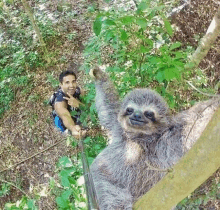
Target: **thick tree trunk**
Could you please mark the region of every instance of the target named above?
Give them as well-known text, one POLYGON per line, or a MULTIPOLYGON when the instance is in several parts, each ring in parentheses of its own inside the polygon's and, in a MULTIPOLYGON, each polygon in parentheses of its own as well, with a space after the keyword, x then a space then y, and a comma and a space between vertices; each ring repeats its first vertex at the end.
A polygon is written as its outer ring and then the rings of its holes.
POLYGON ((187 154, 174 166, 172 171, 170 172, 158 183, 147 193, 135 203, 134 208, 136 210, 140 209, 165 210, 170 210, 186 197, 198 187, 216 171, 220 166, 220 107, 214 114, 212 119, 209 123, 199 139, 187 154))
POLYGON ((204 57, 206 56, 211 47, 214 43, 218 35, 220 35, 220 7, 219 7, 217 12, 214 17, 206 33, 206 34, 201 40, 198 47, 195 52, 190 59, 189 64, 186 65, 186 68, 196 68, 204 57))

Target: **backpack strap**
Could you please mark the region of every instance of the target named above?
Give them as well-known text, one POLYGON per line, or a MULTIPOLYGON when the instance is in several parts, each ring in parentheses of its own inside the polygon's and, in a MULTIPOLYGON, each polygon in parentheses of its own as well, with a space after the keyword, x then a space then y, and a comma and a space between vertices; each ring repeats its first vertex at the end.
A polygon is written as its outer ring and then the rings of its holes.
POLYGON ((53 94, 50 99, 49 101, 49 105, 51 105, 54 110, 54 105, 56 98, 57 94, 56 96, 57 92, 56 92, 54 93, 53 94))

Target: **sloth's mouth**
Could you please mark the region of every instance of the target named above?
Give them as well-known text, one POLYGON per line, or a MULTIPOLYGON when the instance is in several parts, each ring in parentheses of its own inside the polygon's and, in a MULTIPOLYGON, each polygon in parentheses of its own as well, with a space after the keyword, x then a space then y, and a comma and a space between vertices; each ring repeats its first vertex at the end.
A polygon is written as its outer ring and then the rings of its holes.
POLYGON ((148 122, 134 119, 130 118, 128 119, 130 119, 130 123, 135 126, 142 126, 147 124, 148 122))

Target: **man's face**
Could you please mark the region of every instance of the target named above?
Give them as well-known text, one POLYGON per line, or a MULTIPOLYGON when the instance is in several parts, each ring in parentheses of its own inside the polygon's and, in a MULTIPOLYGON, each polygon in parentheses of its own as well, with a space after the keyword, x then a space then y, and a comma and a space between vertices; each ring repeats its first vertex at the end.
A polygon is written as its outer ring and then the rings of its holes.
POLYGON ((74 75, 68 75, 64 77, 63 76, 63 81, 60 85, 62 90, 65 94, 70 93, 68 94, 73 95, 75 93, 77 84, 76 83, 76 79, 74 75))

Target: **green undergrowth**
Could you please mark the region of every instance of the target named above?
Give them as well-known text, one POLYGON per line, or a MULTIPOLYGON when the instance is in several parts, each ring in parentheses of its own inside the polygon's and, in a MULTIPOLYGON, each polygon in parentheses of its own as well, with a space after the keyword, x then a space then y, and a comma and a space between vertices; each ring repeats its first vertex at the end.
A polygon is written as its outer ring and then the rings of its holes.
MULTIPOLYGON (((195 50, 189 46, 187 48, 183 47, 181 42, 173 42, 172 38, 175 33, 175 29, 166 17, 166 11, 172 6, 166 3, 166 7, 162 1, 154 1, 142 0, 137 6, 137 10, 127 10, 110 7, 107 11, 101 10, 91 12, 91 16, 95 19, 93 25, 94 36, 92 36, 88 42, 84 51, 85 62, 82 68, 88 72, 95 65, 99 65, 104 66, 105 70, 109 73, 111 78, 118 90, 121 98, 129 91, 134 88, 144 88, 148 87, 154 89, 166 99, 171 109, 178 111, 184 107, 188 107, 196 101, 202 100, 206 97, 192 90, 187 81, 191 81, 196 87, 204 88, 204 83, 208 88, 207 77, 202 70, 198 69, 194 70, 186 70, 185 65, 188 60, 188 56, 195 50), (190 97, 186 93, 190 90, 190 97)), ((207 92, 212 93, 217 91, 212 87, 207 92)))
MULTIPOLYGON (((30 21, 25 11, 16 3, 20 4, 22 2, 6 1, 2 4, 0 4, 0 22, 2 25, 2 29, 0 29, 0 117, 2 117, 3 113, 10 108, 10 104, 15 98, 17 92, 20 92, 24 95, 29 93, 33 87, 33 76, 37 74, 38 69, 42 69, 49 66, 47 62, 46 63, 45 53, 38 43, 37 38, 33 36, 33 29, 30 21)), ((35 12, 35 17, 47 47, 50 46, 60 35, 53 22, 48 18, 48 14, 42 10, 36 9, 35 12)), ((52 56, 50 66, 54 62, 55 56, 54 51, 52 55, 49 51, 47 58, 52 56)))
POLYGON ((15 203, 7 203, 5 206, 5 210, 38 210, 38 208, 35 203, 37 202, 33 199, 30 199, 24 196, 25 197, 23 197, 15 203))
MULTIPOLYGON (((85 188, 84 183, 83 172, 82 165, 81 154, 80 152, 74 156, 68 157, 63 157, 59 159, 58 166, 60 181, 60 183, 63 189, 59 192, 56 198, 56 201, 58 208, 63 210, 66 209, 74 210, 77 209, 85 210, 87 209, 85 188)), ((96 156, 104 149, 106 145, 106 141, 102 135, 98 135, 94 138, 88 137, 84 139, 85 150, 87 158, 89 164, 91 164, 96 156)), ((76 147, 78 143, 73 137, 69 137, 72 143, 73 147, 76 147)), ((50 186, 55 193, 57 186, 56 188, 55 184, 50 186)))

